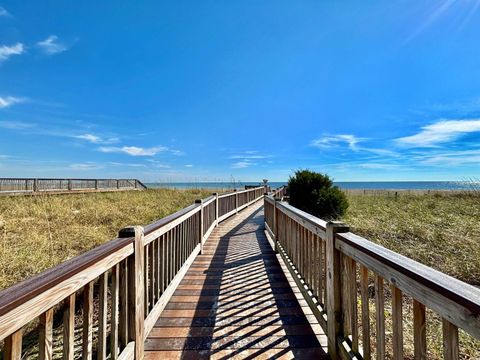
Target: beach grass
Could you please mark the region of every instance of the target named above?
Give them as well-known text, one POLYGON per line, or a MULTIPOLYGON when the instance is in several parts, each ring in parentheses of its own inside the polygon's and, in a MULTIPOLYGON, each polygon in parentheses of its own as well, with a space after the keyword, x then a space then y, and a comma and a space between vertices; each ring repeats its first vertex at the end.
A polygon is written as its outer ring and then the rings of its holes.
POLYGON ((480 195, 477 191, 469 193, 420 195, 399 194, 397 197, 384 195, 348 195, 349 209, 343 219, 350 227, 351 231, 385 247, 417 261, 475 286, 480 286, 480 195))
MULTIPOLYGON (((480 286, 480 194, 476 192, 450 194, 446 192, 442 194, 424 194, 416 195, 400 193, 396 196, 386 194, 368 195, 348 195, 350 207, 343 219, 350 226, 351 231, 387 248, 475 286, 480 286)), ((431 359, 443 359, 442 329, 441 317, 427 308, 427 357, 431 359)), ((412 299, 404 295, 403 300, 404 358, 414 359, 413 332, 412 299)), ((460 329, 460 359, 480 359, 480 341, 460 329)), ((387 333, 387 358, 392 358, 392 312, 390 291, 387 286, 385 293, 385 317, 387 333)), ((370 303, 371 325, 376 323, 373 299, 370 303)), ((373 275, 369 281, 373 288, 373 275)))
POLYGON ((145 225, 166 216, 191 204, 195 199, 207 197, 213 191, 201 190, 182 190, 156 189, 155 190, 78 194, 29 196, 0 196, 0 289, 5 288, 89 250, 117 236, 119 229, 131 225, 145 225))

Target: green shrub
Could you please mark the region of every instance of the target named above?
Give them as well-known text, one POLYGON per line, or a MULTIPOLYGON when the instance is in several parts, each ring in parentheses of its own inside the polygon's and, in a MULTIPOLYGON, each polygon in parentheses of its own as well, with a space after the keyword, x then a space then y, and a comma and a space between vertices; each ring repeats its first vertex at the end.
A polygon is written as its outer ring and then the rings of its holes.
POLYGON ((308 170, 297 170, 294 175, 289 178, 288 185, 288 189, 290 197, 290 204, 317 217, 327 220, 336 219, 342 217, 348 207, 348 202, 346 196, 337 186, 333 186, 333 181, 326 175, 308 170))

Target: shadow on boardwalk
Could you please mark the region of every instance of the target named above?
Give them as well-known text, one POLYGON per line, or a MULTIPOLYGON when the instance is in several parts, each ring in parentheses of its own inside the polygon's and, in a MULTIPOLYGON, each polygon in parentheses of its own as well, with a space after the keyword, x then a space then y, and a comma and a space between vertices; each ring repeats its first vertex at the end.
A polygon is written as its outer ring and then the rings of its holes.
POLYGON ((297 289, 291 287, 264 233, 263 221, 263 208, 254 205, 242 213, 222 223, 213 233, 205 245, 204 253, 198 256, 146 340, 145 357, 152 359, 228 359, 232 358, 251 359, 285 358, 312 359, 327 358, 317 337, 321 332, 319 325, 315 323, 313 315, 305 315, 302 307, 307 308, 297 289))

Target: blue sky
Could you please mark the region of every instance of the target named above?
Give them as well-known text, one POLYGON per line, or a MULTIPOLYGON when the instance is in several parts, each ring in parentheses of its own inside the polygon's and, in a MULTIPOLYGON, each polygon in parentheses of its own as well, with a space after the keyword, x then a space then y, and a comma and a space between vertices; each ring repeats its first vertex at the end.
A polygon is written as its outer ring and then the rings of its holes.
POLYGON ((174 1, 0 1, 0 176, 135 177, 150 181, 255 181, 265 178, 282 181, 300 167, 328 173, 337 181, 402 180, 458 180, 480 176, 480 0, 390 1, 174 1))

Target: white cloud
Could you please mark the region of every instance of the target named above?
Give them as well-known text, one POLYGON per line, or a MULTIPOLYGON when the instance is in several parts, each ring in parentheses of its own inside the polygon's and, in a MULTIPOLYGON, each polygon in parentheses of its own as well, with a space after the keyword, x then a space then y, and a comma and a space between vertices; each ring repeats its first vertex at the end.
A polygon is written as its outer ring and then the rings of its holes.
POLYGON ((10 46, 0 46, 0 62, 6 61, 8 58, 14 55, 19 55, 24 53, 25 51, 24 45, 21 43, 17 43, 17 44, 10 46))
POLYGON ((229 157, 231 159, 265 159, 271 156, 261 155, 234 155, 229 157))
POLYGON ((362 163, 364 164, 359 164, 358 166, 365 169, 371 169, 380 170, 384 169, 387 170, 392 169, 396 169, 401 167, 402 166, 397 164, 379 163, 362 163))
POLYGON ((118 138, 103 138, 93 134, 87 133, 79 135, 72 136, 78 139, 87 141, 96 144, 111 144, 117 142, 118 142, 118 138))
POLYGON ((459 150, 457 151, 452 151, 442 152, 434 154, 427 154, 419 157, 421 163, 427 165, 453 166, 473 164, 477 165, 480 161, 480 150, 459 150))
POLYGON ((101 169, 103 168, 103 166, 93 163, 80 163, 76 164, 73 164, 69 165, 69 168, 76 171, 87 171, 101 169))
POLYGON ((60 41, 56 35, 50 35, 47 39, 38 42, 37 45, 44 53, 48 55, 52 55, 66 51, 68 48, 65 44, 60 41))
POLYGON ((417 134, 396 139, 396 142, 401 145, 411 147, 434 147, 440 144, 451 142, 466 134, 476 132, 480 132, 480 119, 471 119, 467 120, 441 120, 433 124, 427 125, 421 128, 422 130, 417 134))
POLYGON ((185 155, 185 152, 178 150, 173 149, 169 149, 170 153, 176 156, 181 156, 185 155))
POLYGON ((6 9, 0 6, 0 17, 2 16, 6 17, 10 17, 11 15, 6 9))
POLYGON ((26 99, 10 96, 6 96, 8 97, 0 97, 0 109, 8 107, 18 103, 24 102, 25 100, 26 99))
POLYGON ((239 169, 245 168, 256 165, 258 164, 251 162, 248 160, 243 160, 238 162, 237 162, 232 165, 232 168, 239 169))
POLYGON ((311 146, 323 149, 337 147, 343 144, 347 144, 350 149, 354 151, 358 151, 357 145, 362 139, 356 137, 355 135, 344 134, 342 135, 326 135, 322 137, 311 142, 311 146))
POLYGON ((36 126, 36 124, 22 122, 20 121, 0 121, 0 127, 2 128, 14 130, 23 130, 32 128, 36 126))
POLYGON ((161 146, 153 147, 149 148, 145 148, 133 146, 124 146, 122 147, 100 147, 98 150, 105 153, 124 153, 133 156, 153 156, 161 152, 167 151, 168 148, 161 146))
POLYGON ((185 167, 190 168, 194 167, 193 166, 192 164, 186 164, 185 167))
POLYGON ((85 140, 94 143, 100 143, 102 139, 99 137, 95 135, 91 134, 82 134, 84 135, 80 135, 74 136, 75 138, 85 140))

